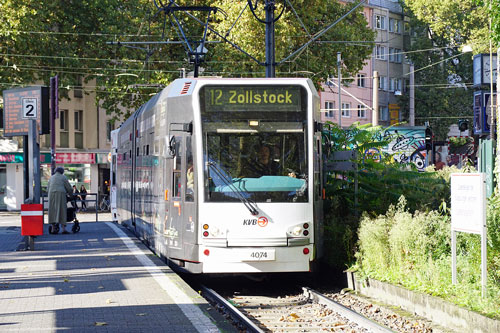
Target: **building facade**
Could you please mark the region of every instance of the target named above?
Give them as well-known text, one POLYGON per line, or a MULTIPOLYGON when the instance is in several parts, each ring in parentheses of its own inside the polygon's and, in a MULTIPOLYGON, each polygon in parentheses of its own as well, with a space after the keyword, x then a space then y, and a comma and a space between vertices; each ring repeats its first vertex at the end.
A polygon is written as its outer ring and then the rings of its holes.
POLYGON ((364 67, 348 85, 343 78, 340 100, 341 104, 339 109, 338 78, 333 78, 325 83, 321 92, 322 120, 341 124, 342 127, 347 127, 353 123, 358 122, 362 124, 372 123, 373 103, 373 77, 374 71, 378 72, 379 80, 378 93, 379 125, 386 125, 393 124, 403 121, 401 107, 398 103, 398 96, 404 94, 409 86, 409 75, 410 67, 405 58, 405 46, 409 39, 409 31, 402 8, 398 1, 384 0, 369 0, 362 10, 367 20, 369 27, 377 33, 371 58, 367 59, 364 67))
MULTIPOLYGON (((90 81, 85 84, 82 80, 81 87, 71 89, 68 93, 68 98, 63 98, 59 103, 59 118, 55 120, 56 154, 56 165, 65 167, 65 174, 72 185, 76 185, 79 190, 84 185, 88 193, 106 193, 106 185, 109 180, 110 131, 114 129, 104 109, 96 107, 95 81, 90 81)), ((23 150, 22 137, 14 137, 12 138, 0 138, 0 210, 20 210, 20 206, 24 201, 24 193, 23 150)), ((51 134, 40 136, 41 183, 42 193, 46 191, 47 184, 51 174, 51 134)), ((96 198, 89 195, 88 199, 92 200, 96 198)))

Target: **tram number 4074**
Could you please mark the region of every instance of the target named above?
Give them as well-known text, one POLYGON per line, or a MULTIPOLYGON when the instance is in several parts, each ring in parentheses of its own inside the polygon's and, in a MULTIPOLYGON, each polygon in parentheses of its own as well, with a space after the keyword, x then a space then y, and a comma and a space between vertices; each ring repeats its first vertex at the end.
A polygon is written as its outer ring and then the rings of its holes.
POLYGON ((268 261, 275 260, 275 251, 273 250, 265 250, 261 251, 254 251, 246 252, 248 253, 242 255, 244 261, 268 261))
POLYGON ((267 258, 267 252, 252 252, 250 256, 251 257, 256 259, 260 259, 267 258))

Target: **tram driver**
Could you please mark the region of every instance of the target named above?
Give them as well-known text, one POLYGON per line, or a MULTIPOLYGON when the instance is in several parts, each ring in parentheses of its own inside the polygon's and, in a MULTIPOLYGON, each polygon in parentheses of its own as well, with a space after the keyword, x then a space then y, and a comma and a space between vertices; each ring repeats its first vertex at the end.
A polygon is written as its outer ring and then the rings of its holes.
POLYGON ((280 167, 279 163, 278 163, 273 159, 271 147, 263 144, 259 148, 256 155, 256 159, 252 161, 248 161, 244 167, 242 171, 242 176, 249 178, 258 178, 262 176, 278 175, 280 167))

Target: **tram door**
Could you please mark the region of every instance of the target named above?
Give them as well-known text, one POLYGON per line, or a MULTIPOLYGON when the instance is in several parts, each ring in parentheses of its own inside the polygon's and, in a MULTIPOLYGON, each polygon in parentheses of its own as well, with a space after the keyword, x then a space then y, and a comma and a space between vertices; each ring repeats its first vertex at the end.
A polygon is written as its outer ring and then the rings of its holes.
POLYGON ((175 146, 176 152, 174 158, 170 160, 172 164, 171 170, 172 174, 171 178, 172 184, 171 197, 168 202, 169 205, 167 222, 165 228, 165 234, 170 252, 172 256, 177 255, 188 258, 194 255, 194 249, 196 238, 196 226, 195 222, 196 218, 195 199, 196 201, 195 188, 195 165, 193 155, 193 146, 194 144, 191 133, 184 133, 175 136, 175 146), (182 249, 187 252, 175 252, 182 249))
POLYGON ((175 149, 175 153, 174 158, 169 160, 171 164, 171 168, 167 168, 171 173, 171 177, 166 178, 171 180, 171 193, 168 202, 168 215, 164 232, 168 248, 172 251, 169 251, 172 256, 181 255, 181 253, 177 253, 175 249, 182 249, 182 232, 183 208, 183 168, 185 171, 184 135, 180 134, 174 136, 174 140, 171 140, 172 148, 175 149))

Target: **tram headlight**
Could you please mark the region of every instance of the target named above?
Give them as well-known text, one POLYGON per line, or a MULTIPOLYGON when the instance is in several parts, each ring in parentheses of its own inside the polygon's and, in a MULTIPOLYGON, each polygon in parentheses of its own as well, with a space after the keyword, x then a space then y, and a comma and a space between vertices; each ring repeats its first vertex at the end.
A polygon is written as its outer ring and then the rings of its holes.
POLYGON ((301 223, 290 227, 287 231, 287 235, 291 237, 296 237, 307 236, 311 233, 310 232, 308 229, 310 228, 310 223, 308 222, 304 222, 306 223, 301 223))
POLYGON ((302 232, 302 228, 299 226, 297 226, 293 228, 291 233, 292 233, 293 236, 300 236, 301 232, 302 232))

